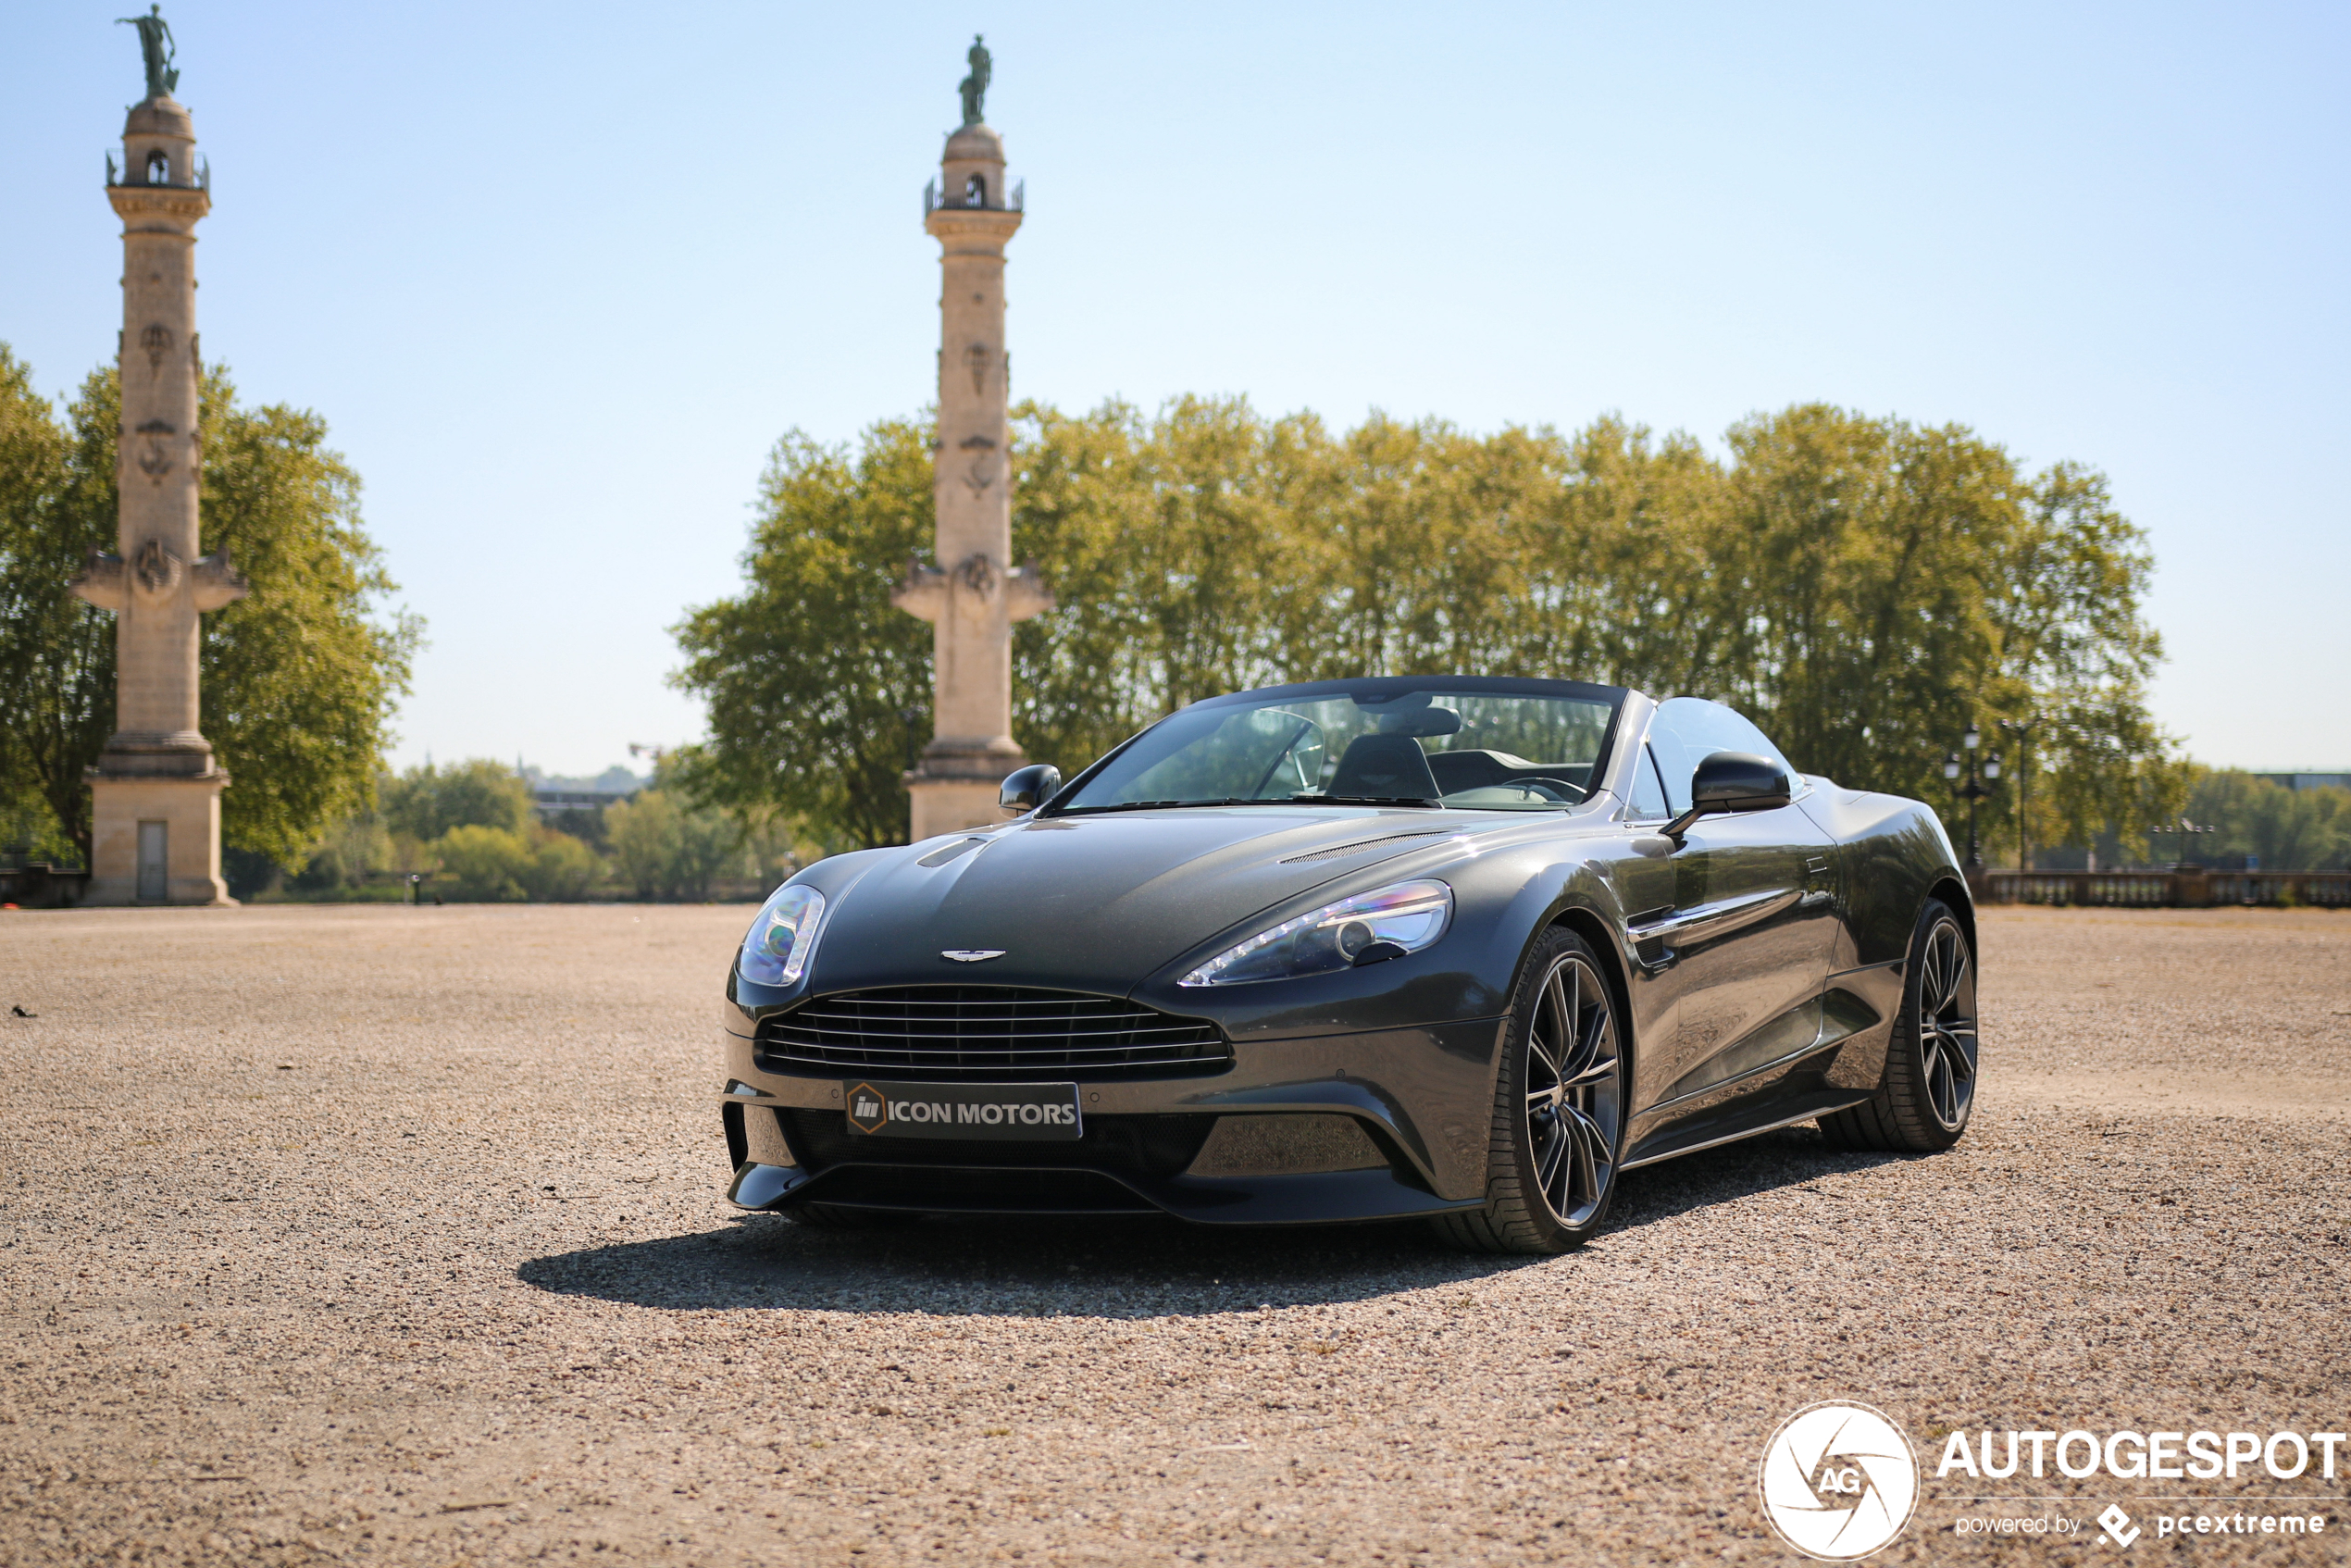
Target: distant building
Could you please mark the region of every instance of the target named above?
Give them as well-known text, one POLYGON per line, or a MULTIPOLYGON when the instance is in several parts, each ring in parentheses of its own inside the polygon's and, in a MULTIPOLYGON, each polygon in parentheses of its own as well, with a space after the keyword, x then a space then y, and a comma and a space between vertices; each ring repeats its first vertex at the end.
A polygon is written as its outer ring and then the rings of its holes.
POLYGON ((616 765, 593 778, 546 775, 535 766, 522 765, 517 770, 532 789, 534 811, 543 819, 576 812, 600 813, 611 803, 632 799, 651 782, 616 765))
POLYGON ((533 808, 541 817, 577 810, 599 811, 616 802, 632 799, 637 791, 613 792, 563 789, 533 789, 533 808))

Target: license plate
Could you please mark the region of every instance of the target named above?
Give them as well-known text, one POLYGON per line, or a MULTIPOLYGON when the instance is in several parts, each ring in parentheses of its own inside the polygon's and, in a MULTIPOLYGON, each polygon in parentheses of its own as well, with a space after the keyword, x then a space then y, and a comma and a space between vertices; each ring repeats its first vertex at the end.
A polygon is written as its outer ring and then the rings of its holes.
POLYGON ((1008 1085, 876 1083, 862 1080, 843 1084, 847 1127, 854 1134, 879 1137, 1039 1141, 1077 1141, 1082 1132, 1076 1084, 1017 1084, 1008 1085))

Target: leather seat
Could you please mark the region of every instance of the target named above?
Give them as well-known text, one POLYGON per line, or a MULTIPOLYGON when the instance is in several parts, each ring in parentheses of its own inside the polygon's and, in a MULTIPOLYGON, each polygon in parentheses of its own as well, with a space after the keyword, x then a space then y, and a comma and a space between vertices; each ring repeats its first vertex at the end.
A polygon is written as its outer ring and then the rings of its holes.
POLYGON ((1407 735, 1363 734, 1350 741, 1325 791, 1332 795, 1435 799, 1441 794, 1425 755, 1416 739, 1407 735))

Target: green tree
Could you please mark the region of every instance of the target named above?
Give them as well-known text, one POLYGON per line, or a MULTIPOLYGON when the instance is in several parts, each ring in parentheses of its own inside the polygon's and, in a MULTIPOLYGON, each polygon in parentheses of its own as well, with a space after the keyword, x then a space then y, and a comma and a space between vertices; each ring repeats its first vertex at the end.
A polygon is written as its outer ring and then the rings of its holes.
MULTIPOLYGON (((2184 778, 2145 697, 2161 647, 2141 610, 2151 565, 2140 533, 2114 510, 2102 478, 2071 464, 2026 476, 2004 450, 1962 428, 1924 429, 1813 404, 1748 420, 1729 432, 1727 461, 1611 417, 1571 436, 1513 427, 1487 436, 1378 415, 1338 435, 1307 414, 1268 420, 1239 400, 1180 399, 1149 417, 1116 402, 1077 417, 1032 404, 1014 409, 1013 554, 1039 563, 1060 607, 1014 629, 1014 736, 1031 755, 1073 771, 1148 722, 1202 695, 1278 681, 1445 670, 1601 680, 1728 700, 1753 715, 1806 770, 1951 805, 1939 764, 1968 722, 2034 717, 2035 841, 2138 833, 2178 803, 2184 778)), ((710 702, 709 739, 687 754, 678 783, 738 812, 776 811, 827 847, 899 842, 906 810, 897 774, 922 734, 899 717, 928 702, 930 628, 889 606, 889 591, 929 547, 932 525, 927 425, 877 425, 854 454, 788 437, 770 466, 741 596, 697 611, 678 629, 689 661, 678 679, 710 702)))
MULTIPOLYGON (((929 737, 931 628, 889 603, 910 561, 928 556, 933 529, 928 422, 899 421, 872 426, 855 455, 792 432, 777 444, 763 479, 743 595, 693 610, 675 630, 688 661, 674 680, 707 701, 713 742, 686 749, 674 763, 677 781, 700 798, 742 812, 779 808, 842 848, 903 842, 908 806, 900 776, 929 737)), ((616 854, 621 852, 618 825, 608 821, 616 854)))
POLYGON ((451 829, 432 846, 443 870, 454 878, 456 897, 466 902, 516 902, 527 896, 524 882, 531 868, 531 851, 521 833, 481 825, 463 825, 451 829))
POLYGON ((1758 719, 1799 766, 1855 787, 1908 794, 1953 806, 1938 765, 1968 723, 2038 715, 2036 800, 2058 836, 2085 842, 2108 828, 2134 846, 2146 823, 2177 805, 2181 780, 2146 704, 2146 684, 2161 650, 2140 608, 2151 566, 2140 533, 2110 507, 2102 478, 2069 465, 2029 479, 2002 449, 1957 426, 1926 429, 1816 404, 1744 422, 1731 432, 1726 506, 1707 534, 1707 565, 1679 618, 1703 634, 1711 666, 1692 668, 1699 694, 1723 696, 1758 719))
POLYGON ((714 879, 740 862, 744 832, 738 822, 714 810, 695 808, 680 796, 655 787, 605 809, 613 856, 621 877, 645 900, 693 901, 705 897, 714 879))
MULTIPOLYGON (((200 549, 228 551, 253 585, 248 597, 205 617, 200 648, 204 728, 233 783, 223 798, 223 842, 293 865, 322 831, 370 801, 387 723, 405 683, 422 626, 405 614, 378 619, 379 602, 395 591, 357 514, 358 478, 325 443, 327 429, 317 416, 279 405, 242 408, 224 371, 213 369, 203 380, 200 414, 205 457, 200 504, 200 549)), ((37 793, 63 832, 87 854, 90 828, 86 769, 95 763, 114 723, 115 647, 112 617, 73 598, 65 588, 91 549, 115 549, 118 387, 112 368, 91 375, 59 427, 27 389, 21 368, 0 350, 0 733, 7 737, 0 780, 37 793)))
POLYGON ((603 873, 603 863, 590 847, 577 838, 559 832, 541 829, 529 846, 529 861, 521 877, 526 892, 534 902, 574 902, 586 898, 603 873))
POLYGON ((572 902, 586 897, 602 872, 602 864, 587 846, 572 837, 534 826, 522 832, 471 823, 451 828, 431 848, 442 870, 454 878, 456 896, 467 902, 572 902))
POLYGON ((382 813, 369 808, 354 814, 327 830, 312 851, 305 865, 287 881, 297 891, 317 893, 364 886, 371 872, 389 871, 392 865, 392 844, 382 813))
POLYGON ((49 404, 32 393, 29 368, 0 345, 0 787, 22 840, 87 856, 90 839, 90 794, 84 776, 113 729, 115 672, 113 619, 72 595, 66 586, 81 569, 91 549, 114 550, 112 381, 93 377, 61 429, 49 404))
MULTIPOLYGON (((905 842, 905 787, 897 778, 931 737, 931 628, 888 602, 910 563, 931 553, 931 425, 912 420, 872 425, 859 452, 819 444, 796 431, 777 442, 759 485, 759 514, 743 563, 744 596, 693 610, 675 629, 688 663, 674 681, 708 701, 714 743, 686 749, 674 764, 678 783, 703 799, 740 812, 779 808, 843 847, 905 842)), ((608 824, 618 854, 618 825, 608 824)))
POLYGON ((2028 525, 1992 595, 2002 680, 1987 706, 1990 717, 2036 719, 2032 762, 2046 784, 2034 784, 2034 842, 2092 842, 2106 828, 2131 851, 2141 845, 2141 827, 2179 815, 2192 772, 2152 717, 2146 690, 2162 654, 2159 636, 2144 618, 2143 604, 2154 570, 2143 532, 2115 510, 2105 476, 2062 462, 2036 479, 2028 505, 2028 525))
POLYGON ((357 475, 326 444, 327 426, 317 414, 276 404, 241 409, 224 370, 205 377, 204 550, 227 550, 252 584, 251 593, 205 619, 202 648, 204 728, 232 774, 232 788, 223 795, 223 841, 292 865, 322 828, 370 801, 392 709, 405 691, 422 622, 404 613, 379 621, 374 606, 396 590, 359 517, 357 475))
POLYGON ((454 828, 470 826, 491 828, 520 836, 533 821, 533 796, 530 787, 510 765, 490 759, 472 759, 442 766, 428 762, 384 782, 382 814, 390 830, 424 842, 435 841, 454 828))
POLYGON ((1031 403, 1015 409, 1014 555, 1041 563, 1060 607, 1014 629, 1014 736, 1030 755, 1073 771, 1155 718, 1200 697, 1276 679, 1285 664, 1275 644, 1282 567, 1292 566, 1288 515, 1276 504, 1301 435, 1320 427, 1263 420, 1240 400, 1175 401, 1153 420, 1117 402, 1076 418, 1031 403))
POLYGON ((2243 771, 2196 769, 2184 813, 2193 822, 2217 830, 2193 846, 2192 855, 2208 862, 2248 855, 2258 856, 2262 869, 2287 871, 2351 869, 2351 789, 2327 788, 2297 790, 2243 771))

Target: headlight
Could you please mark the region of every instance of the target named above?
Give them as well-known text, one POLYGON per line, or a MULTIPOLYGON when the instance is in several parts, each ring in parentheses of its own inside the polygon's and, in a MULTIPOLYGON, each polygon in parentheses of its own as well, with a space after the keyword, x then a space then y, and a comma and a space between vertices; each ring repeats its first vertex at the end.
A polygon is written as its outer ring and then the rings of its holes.
POLYGON ((1388 944, 1398 951, 1374 956, 1394 957, 1424 949, 1438 940, 1449 927, 1453 906, 1452 890, 1442 881, 1427 879, 1401 883, 1343 900, 1262 932, 1187 975, 1178 984, 1187 987, 1214 986, 1301 977, 1350 968, 1375 943, 1388 944))
POLYGON ((797 983, 811 961, 827 903, 822 893, 805 885, 787 885, 773 895, 762 908, 742 942, 738 967, 742 978, 765 986, 782 987, 797 983))

